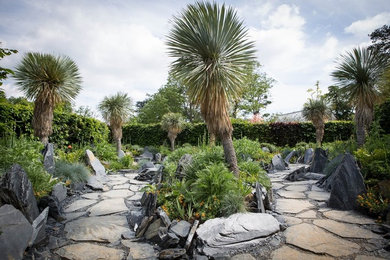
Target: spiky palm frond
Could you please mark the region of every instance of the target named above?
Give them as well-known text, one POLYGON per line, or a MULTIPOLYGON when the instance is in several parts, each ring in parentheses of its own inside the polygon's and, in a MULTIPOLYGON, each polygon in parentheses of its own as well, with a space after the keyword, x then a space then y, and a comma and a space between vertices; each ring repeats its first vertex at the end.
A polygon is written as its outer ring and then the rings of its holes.
POLYGON ((331 116, 331 111, 325 99, 321 97, 316 99, 310 98, 304 105, 302 112, 303 117, 307 120, 313 121, 312 122, 315 127, 316 131, 316 140, 318 144, 321 144, 323 138, 325 126, 325 121, 329 119, 331 116))
POLYGON ((181 114, 179 113, 168 113, 164 115, 161 122, 162 129, 166 131, 171 132, 180 133, 184 126, 184 120, 181 114))
POLYGON ((122 125, 132 113, 132 101, 130 97, 128 97, 126 93, 120 93, 120 92, 112 96, 106 97, 99 103, 98 108, 102 114, 105 121, 109 124, 112 131, 113 136, 115 140, 122 138, 122 125))
POLYGON ((231 126, 228 114, 228 101, 236 98, 240 95, 242 82, 245 75, 245 69, 247 65, 252 63, 254 59, 254 43, 247 40, 247 31, 233 9, 224 5, 219 6, 217 3, 198 2, 187 6, 186 10, 182 12, 180 16, 173 19, 173 28, 169 34, 167 43, 169 51, 169 55, 175 59, 171 67, 174 76, 183 82, 188 88, 188 94, 193 103, 200 106, 202 114, 211 131, 218 132, 222 129, 231 130, 231 126))

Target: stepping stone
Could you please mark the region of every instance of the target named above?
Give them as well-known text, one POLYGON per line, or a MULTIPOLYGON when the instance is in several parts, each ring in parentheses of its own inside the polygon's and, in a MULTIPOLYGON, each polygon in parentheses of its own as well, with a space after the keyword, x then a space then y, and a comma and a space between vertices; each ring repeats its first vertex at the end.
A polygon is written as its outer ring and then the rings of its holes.
POLYGON ((304 193, 302 192, 293 191, 289 191, 279 190, 277 193, 281 196, 286 198, 293 199, 305 199, 306 197, 304 193))
POLYGON ((284 219, 286 224, 289 226, 291 226, 299 224, 303 222, 302 219, 301 219, 294 217, 287 216, 283 216, 284 219))
POLYGON ((91 205, 96 203, 98 201, 94 200, 80 199, 75 201, 66 207, 64 210, 65 213, 72 212, 73 212, 91 205))
POLYGON ((309 191, 305 193, 308 195, 308 198, 318 201, 328 201, 330 197, 330 193, 323 191, 309 191))
POLYGON ((236 255, 230 258, 230 260, 255 260, 257 259, 252 256, 253 255, 247 254, 239 254, 237 255, 236 255))
POLYGON ((88 194, 84 194, 80 197, 87 199, 94 200, 99 200, 101 193, 86 193, 88 194))
POLYGON ((138 177, 138 173, 128 173, 130 174, 125 174, 125 177, 129 179, 134 179, 137 175, 138 177))
POLYGON ((100 217, 87 217, 83 218, 70 222, 66 223, 64 230, 66 234, 66 239, 71 239, 77 241, 85 241, 108 242, 112 243, 121 239, 121 234, 130 230, 128 224, 127 220, 125 216, 102 216, 100 217))
POLYGON ((333 210, 322 213, 327 217, 327 218, 344 222, 355 224, 362 224, 360 225, 367 224, 375 224, 374 220, 364 216, 352 211, 344 211, 333 210))
POLYGON ((342 237, 349 238, 353 238, 370 239, 374 238, 375 239, 381 239, 382 237, 366 229, 358 227, 356 224, 351 224, 341 223, 333 220, 325 219, 317 219, 319 220, 314 220, 313 223, 314 224, 342 237))
POLYGON ((295 213, 293 214, 299 213, 302 211, 314 208, 314 205, 309 202, 305 200, 289 199, 277 199, 276 202, 276 209, 278 212, 289 213, 295 213))
POLYGON ((304 259, 317 260, 329 260, 333 259, 332 257, 317 255, 299 251, 290 247, 286 246, 284 246, 274 251, 271 255, 272 260, 300 260, 304 259))
POLYGON ((96 216, 107 215, 122 212, 128 211, 128 209, 124 201, 124 199, 118 198, 116 199, 107 199, 100 202, 89 209, 90 215, 91 216, 96 216))
POLYGON ((130 189, 130 184, 128 183, 124 183, 126 184, 116 185, 112 188, 115 190, 122 189, 128 189, 126 190, 130 189))
POLYGON ((141 185, 145 185, 150 184, 148 182, 140 181, 133 179, 132 178, 129 182, 131 183, 129 184, 141 185))
POLYGON ((284 185, 280 183, 273 183, 272 185, 272 189, 276 190, 280 189, 284 187, 284 185))
POLYGON ((128 200, 132 201, 141 200, 142 197, 144 192, 136 192, 133 196, 127 199, 128 200))
POLYGON ((291 182, 287 182, 284 184, 291 185, 305 185, 314 184, 319 180, 307 180, 305 181, 299 181, 291 182))
POLYGON ((121 250, 93 244, 91 243, 77 243, 79 244, 74 244, 62 247, 56 250, 55 253, 65 259, 80 260, 103 259, 117 260, 121 260, 125 257, 125 252, 121 250))
POLYGON ((129 248, 130 250, 129 254, 127 259, 157 259, 157 254, 154 250, 153 246, 149 244, 145 243, 131 242, 133 241, 126 240, 122 240, 121 242, 124 246, 129 248))
POLYGON ((130 190, 135 192, 139 191, 147 185, 136 185, 132 184, 131 186, 130 184, 130 190))
POLYGON ((121 198, 123 199, 134 195, 134 192, 133 192, 129 190, 110 190, 112 191, 104 192, 102 193, 102 197, 105 198, 113 199, 114 198, 121 198))
POLYGON ((304 223, 287 228, 285 232, 286 239, 286 243, 290 244, 309 251, 320 254, 329 254, 335 257, 338 257, 350 255, 359 252, 360 246, 357 244, 337 237, 312 224, 304 223))
POLYGON ((288 191, 292 191, 301 192, 306 191, 308 190, 308 186, 306 185, 291 185, 284 188, 288 191))
POLYGON ((108 182, 109 185, 113 186, 118 185, 122 185, 127 183, 130 181, 127 179, 123 179, 125 180, 116 180, 108 182))
POLYGON ((65 223, 73 220, 77 218, 86 214, 86 212, 74 212, 70 213, 66 213, 65 215, 65 219, 64 221, 65 223))
POLYGON ((298 218, 312 219, 316 219, 317 218, 316 213, 314 210, 311 210, 304 212, 297 215, 295 216, 298 218))
POLYGON ((385 258, 383 258, 372 256, 363 255, 360 255, 356 256, 355 260, 385 260, 385 258))
POLYGON ((318 209, 319 212, 325 212, 333 210, 330 208, 325 208, 327 207, 318 209))
POLYGON ((321 191, 319 192, 324 191, 326 191, 324 189, 316 186, 317 185, 312 185, 311 190, 314 191, 321 191))

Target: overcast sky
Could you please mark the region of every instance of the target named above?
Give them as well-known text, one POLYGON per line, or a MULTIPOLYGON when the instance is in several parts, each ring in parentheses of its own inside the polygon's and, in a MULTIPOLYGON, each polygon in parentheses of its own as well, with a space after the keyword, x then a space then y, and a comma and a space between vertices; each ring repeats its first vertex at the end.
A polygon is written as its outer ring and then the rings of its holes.
MULTIPOLYGON (((83 89, 76 100, 76 106, 89 106, 95 110, 98 103, 106 96, 120 91, 128 93, 135 101, 143 100, 147 93, 152 94, 165 84, 170 63, 165 44, 166 37, 171 27, 170 21, 173 15, 177 15, 190 1, 140 0, 89 0, 58 0, 54 1, 32 0, 0 0, 0 40, 2 48, 10 48, 20 50, 18 54, 7 57, 0 61, 0 66, 12 68, 21 60, 23 54, 30 51, 64 55, 69 56, 78 64, 83 81, 83 89)), ((279 112, 286 113, 300 110, 309 96, 306 90, 313 87, 318 79, 321 88, 325 93, 328 86, 332 84, 330 73, 334 68, 336 58, 342 53, 354 47, 368 45, 370 41, 368 34, 385 24, 390 24, 390 2, 386 0, 304 0, 281 1, 277 0, 237 0, 233 1, 217 1, 234 7, 249 29, 250 39, 256 42, 258 60, 263 66, 262 70, 277 81, 271 92, 272 103, 264 112, 273 113, 279 112)), ((10 78, 3 86, 8 97, 22 95, 10 78)))

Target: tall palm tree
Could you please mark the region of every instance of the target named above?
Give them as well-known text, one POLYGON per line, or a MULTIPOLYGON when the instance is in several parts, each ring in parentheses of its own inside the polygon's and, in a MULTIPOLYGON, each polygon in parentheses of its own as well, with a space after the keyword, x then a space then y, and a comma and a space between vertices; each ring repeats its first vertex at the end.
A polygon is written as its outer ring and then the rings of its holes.
POLYGON ((223 144, 225 159, 234 173, 238 176, 237 160, 232 141, 232 134, 233 128, 228 114, 229 101, 234 100, 241 94, 241 87, 246 67, 254 61, 254 43, 247 40, 247 30, 232 8, 214 3, 198 2, 190 5, 177 17, 173 17, 173 27, 168 37, 167 43, 169 51, 169 55, 175 59, 171 65, 171 70, 178 79, 183 81, 188 88, 188 95, 193 103, 200 106, 201 113, 207 125, 209 132, 219 136, 223 144))
POLYGON ((335 71, 330 74, 334 79, 350 97, 351 102, 355 105, 355 116, 357 140, 358 145, 361 146, 365 143, 365 132, 372 122, 374 105, 377 101, 379 97, 378 87, 378 83, 384 70, 385 70, 388 65, 387 57, 373 50, 358 47, 349 52, 340 56, 338 64, 335 71))
POLYGON ((316 98, 310 98, 304 105, 304 107, 302 113, 303 117, 307 120, 313 121, 312 122, 315 127, 316 131, 316 141, 318 145, 322 145, 321 144, 324 134, 325 124, 326 120, 330 119, 331 114, 330 110, 324 98, 320 97, 316 98))
POLYGON ((163 116, 161 123, 162 129, 168 132, 168 138, 170 139, 171 145, 171 149, 173 152, 175 145, 175 140, 178 134, 183 130, 184 124, 184 120, 180 113, 168 113, 163 116))
POLYGON ((128 97, 126 93, 120 93, 120 92, 112 96, 106 97, 99 103, 98 108, 102 114, 104 119, 110 127, 112 133, 113 139, 116 144, 117 153, 119 154, 121 150, 122 126, 123 124, 128 118, 131 114, 132 110, 131 105, 132 107, 132 101, 130 97, 128 97))
POLYGON ((81 79, 77 65, 68 56, 54 56, 50 54, 34 53, 26 53, 21 62, 16 68, 14 76, 18 85, 20 90, 25 93, 26 97, 34 101, 34 107, 32 124, 35 136, 39 137, 43 144, 48 144, 48 138, 52 133, 53 110, 58 103, 65 102, 72 102, 81 89, 81 79))

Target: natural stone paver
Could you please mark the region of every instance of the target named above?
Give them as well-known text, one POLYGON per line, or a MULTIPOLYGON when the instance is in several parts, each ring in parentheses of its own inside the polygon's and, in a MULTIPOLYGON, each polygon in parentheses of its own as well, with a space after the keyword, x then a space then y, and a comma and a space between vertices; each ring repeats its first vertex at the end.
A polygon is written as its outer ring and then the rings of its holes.
POLYGON ((288 191, 294 191, 301 192, 306 191, 308 190, 308 186, 306 185, 288 185, 290 186, 286 186, 285 189, 288 191))
POLYGON ((109 215, 110 214, 128 211, 128 209, 124 201, 124 199, 118 198, 116 199, 106 199, 100 202, 89 209, 90 215, 93 216, 109 215))
POLYGON ((230 258, 230 260, 255 260, 255 259, 252 255, 248 254, 238 254, 240 255, 236 255, 230 258))
POLYGON ((281 196, 286 198, 293 199, 302 199, 306 198, 305 194, 303 192, 293 191, 289 191, 279 190, 277 193, 281 196))
POLYGON ((317 215, 316 211, 312 210, 308 210, 310 211, 306 211, 296 215, 297 218, 299 218, 314 219, 318 217, 315 215, 317 215))
POLYGON ((344 222, 355 224, 375 224, 374 220, 363 216, 355 212, 351 211, 344 211, 333 210, 322 213, 327 217, 327 218, 344 222))
POLYGON ((283 216, 284 219, 286 224, 289 226, 296 225, 302 223, 302 219, 297 218, 295 217, 287 216, 283 216))
POLYGON ((272 260, 301 260, 305 259, 316 260, 329 260, 333 259, 332 257, 317 255, 299 251, 288 246, 283 246, 272 253, 271 256, 272 260))
POLYGON ((379 239, 382 237, 366 229, 358 227, 356 224, 349 224, 338 222, 333 220, 325 219, 317 219, 319 220, 314 220, 313 223, 314 224, 342 237, 349 238, 356 238, 369 239, 374 238, 379 239))
POLYGON ((112 190, 105 192, 102 193, 102 197, 107 198, 126 198, 134 195, 134 192, 129 190, 126 190, 120 189, 118 190, 112 190))
POLYGON ((65 217, 65 218, 64 222, 68 222, 73 220, 86 214, 86 212, 73 212, 69 213, 66 213, 64 217, 65 217))
POLYGON ((317 182, 317 180, 305 180, 307 181, 303 181, 289 182, 285 182, 286 185, 306 185, 313 184, 317 182))
POLYGON ((129 189, 130 188, 130 184, 128 183, 124 183, 126 184, 116 185, 112 188, 115 190, 120 189, 129 189))
POLYGON ((147 185, 130 185, 130 190, 136 192, 140 191, 140 190, 146 186, 147 185))
POLYGON ((59 248, 54 252, 63 258, 71 260, 82 260, 101 259, 118 260, 122 260, 125 255, 124 251, 116 249, 89 243, 80 243, 66 246, 59 248))
POLYGON ((305 193, 308 195, 308 198, 318 201, 328 201, 331 194, 325 191, 309 191, 305 193))
POLYGON ((157 255, 153 248, 150 244, 133 242, 128 240, 122 240, 121 242, 122 244, 130 249, 129 255, 127 259, 157 259, 157 255))
POLYGON ((324 189, 316 186, 317 185, 312 185, 311 190, 314 191, 324 191, 324 189))
POLYGON ((292 226, 286 229, 285 233, 286 239, 286 243, 296 246, 314 253, 325 254, 329 254, 335 257, 338 257, 350 255, 359 252, 360 246, 357 244, 337 237, 312 224, 303 223, 298 225, 292 226))
POLYGON ((65 208, 64 211, 65 213, 72 212, 73 212, 91 205, 96 203, 98 201, 94 200, 80 199, 75 201, 65 208))
POLYGON ((117 185, 121 185, 126 184, 130 181, 127 179, 125 180, 117 180, 109 182, 109 185, 113 186, 117 185))
POLYGON ((125 216, 102 216, 98 217, 89 217, 81 218, 72 222, 68 222, 65 226, 66 237, 73 240, 78 241, 86 241, 109 242, 115 242, 121 238, 121 234, 129 230, 128 224, 127 220, 125 216))
POLYGON ((377 257, 373 256, 363 255, 359 255, 355 257, 355 260, 384 260, 384 258, 377 257))
POLYGON ((144 192, 137 192, 131 197, 127 199, 131 201, 141 200, 142 197, 144 192))
POLYGON ((284 187, 284 185, 280 183, 273 183, 272 185, 272 189, 276 190, 280 189, 284 187))
POLYGON ((278 199, 276 202, 276 209, 278 212, 291 213, 298 213, 304 210, 310 209, 314 207, 314 205, 309 202, 305 200, 289 199, 278 199))
POLYGON ((83 194, 81 197, 86 199, 97 200, 100 198, 101 193, 86 193, 88 194, 83 194))

